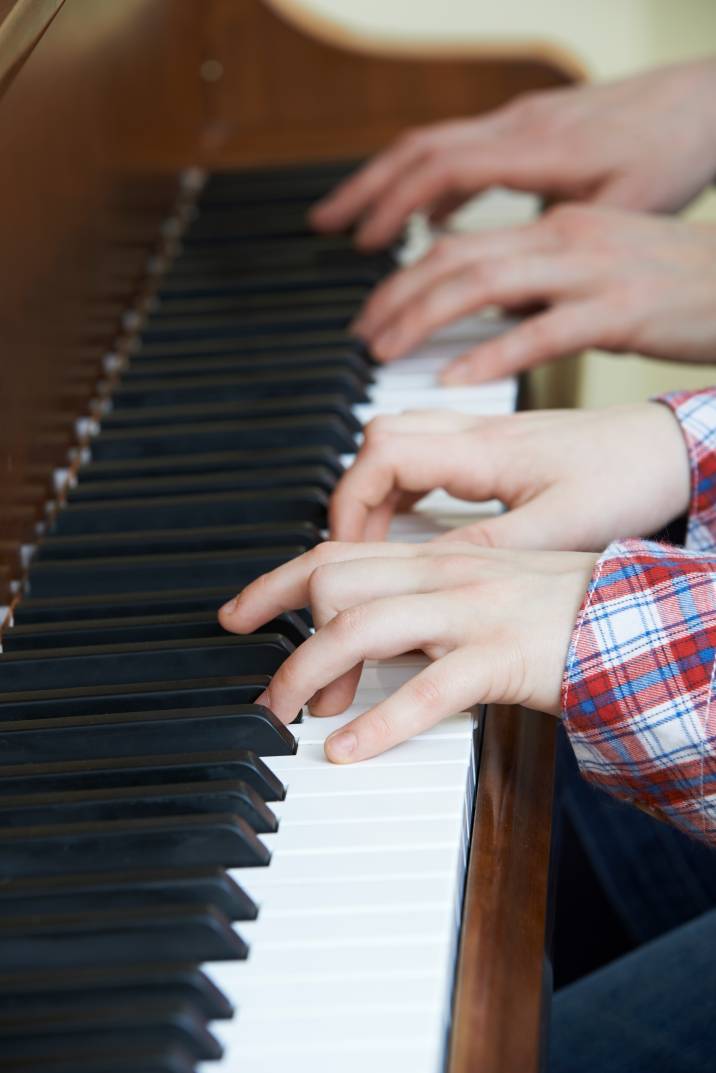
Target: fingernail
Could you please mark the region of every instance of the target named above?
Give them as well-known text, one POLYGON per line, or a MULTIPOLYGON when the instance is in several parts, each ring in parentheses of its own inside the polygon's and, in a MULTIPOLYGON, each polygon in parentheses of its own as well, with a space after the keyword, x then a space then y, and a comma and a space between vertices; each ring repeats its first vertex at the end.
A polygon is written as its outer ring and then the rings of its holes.
POLYGON ((351 732, 347 732, 339 731, 329 736, 326 740, 326 752, 328 757, 331 761, 339 763, 349 761, 356 750, 358 743, 356 735, 351 732))
POLYGON ((238 606, 239 602, 238 596, 227 602, 220 608, 220 613, 230 615, 235 612, 238 606))

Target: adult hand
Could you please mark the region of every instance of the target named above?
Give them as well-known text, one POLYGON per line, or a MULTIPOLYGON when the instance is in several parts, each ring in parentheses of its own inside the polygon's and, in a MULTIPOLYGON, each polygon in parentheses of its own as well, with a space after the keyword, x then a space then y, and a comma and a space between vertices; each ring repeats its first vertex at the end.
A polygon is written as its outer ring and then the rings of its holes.
POLYGON ((503 335, 492 338, 458 358, 443 374, 444 383, 478 382, 504 376, 589 347, 695 361, 713 361, 716 356, 716 227, 595 207, 558 206, 533 223, 520 227, 442 239, 422 260, 393 274, 369 299, 353 328, 367 342, 378 359, 388 362, 405 354, 443 325, 488 306, 516 309, 537 305, 538 310, 503 335))
POLYGON ((358 223, 357 242, 363 249, 384 246, 397 236, 413 211, 426 208, 441 217, 471 196, 495 184, 543 194, 551 198, 588 201, 642 211, 676 211, 716 177, 716 61, 709 59, 659 69, 615 83, 553 90, 527 95, 479 118, 453 121, 410 131, 337 188, 312 211, 311 220, 318 229, 333 231, 358 223))
POLYGON ((508 509, 505 513, 448 533, 444 540, 470 540, 486 546, 598 550, 619 537, 652 535, 688 508, 690 488, 689 458, 681 430, 670 409, 658 402, 589 411, 536 411, 501 417, 477 417, 442 411, 377 418, 367 426, 364 443, 355 462, 338 483, 330 505, 331 534, 335 539, 352 541, 384 539, 394 512, 406 509, 425 493, 440 487, 459 499, 475 502, 498 498, 508 509))
POLYGON ((419 648, 434 661, 396 692, 326 739, 326 755, 335 762, 351 762, 371 757, 424 730, 449 715, 481 702, 518 703, 557 715, 560 711, 561 681, 573 627, 596 560, 593 554, 554 552, 519 552, 480 548, 470 544, 323 544, 255 581, 219 613, 225 629, 246 634, 282 611, 311 605, 317 630, 283 663, 260 700, 287 723, 303 705, 318 693, 312 712, 332 716, 351 704, 357 683, 357 669, 364 660, 390 658, 419 648))

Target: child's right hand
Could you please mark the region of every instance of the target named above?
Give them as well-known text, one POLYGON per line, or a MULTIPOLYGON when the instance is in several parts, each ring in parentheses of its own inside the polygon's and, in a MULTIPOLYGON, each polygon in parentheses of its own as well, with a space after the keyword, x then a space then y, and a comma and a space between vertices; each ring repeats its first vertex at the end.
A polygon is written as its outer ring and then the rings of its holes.
POLYGON ((476 417, 445 411, 414 413, 376 419, 367 427, 365 441, 352 468, 340 480, 330 506, 331 537, 341 541, 382 540, 396 510, 405 509, 426 493, 439 487, 466 501, 502 500, 507 509, 503 514, 451 532, 449 540, 468 540, 491 546, 599 551, 616 538, 651 535, 686 511, 690 496, 690 474, 687 448, 677 420, 666 405, 652 402, 592 411, 540 411, 495 418, 476 417))

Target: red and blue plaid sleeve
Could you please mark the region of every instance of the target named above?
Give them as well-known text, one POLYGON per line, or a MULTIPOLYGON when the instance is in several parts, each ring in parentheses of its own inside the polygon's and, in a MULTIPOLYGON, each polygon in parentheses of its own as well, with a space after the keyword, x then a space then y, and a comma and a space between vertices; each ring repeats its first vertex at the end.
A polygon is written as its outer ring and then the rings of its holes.
POLYGON ((661 396, 659 400, 671 408, 682 429, 688 450, 691 472, 691 493, 686 546, 699 551, 716 551, 716 387, 700 391, 671 393, 661 396))
POLYGON ((575 628, 563 679, 563 718, 582 773, 591 782, 701 838, 716 845, 716 713, 711 709, 716 655, 716 556, 640 540, 630 540, 612 544, 598 562, 575 628))
POLYGON ((599 560, 574 631, 563 682, 563 718, 583 775, 591 782, 702 839, 716 845, 716 716, 712 703, 716 657, 716 389, 675 393, 661 397, 680 423, 689 453, 692 481, 686 550, 639 539, 613 543, 599 560))

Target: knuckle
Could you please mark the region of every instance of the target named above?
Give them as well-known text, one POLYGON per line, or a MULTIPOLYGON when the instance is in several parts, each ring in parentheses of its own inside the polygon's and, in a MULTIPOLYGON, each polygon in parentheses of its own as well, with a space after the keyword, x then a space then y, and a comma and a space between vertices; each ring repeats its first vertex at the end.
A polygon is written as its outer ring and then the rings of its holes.
POLYGON ((333 628, 340 638, 346 641, 352 641, 363 632, 366 620, 366 611, 363 605, 358 604, 344 609, 337 614, 333 621, 333 628))
POLYGON ((326 564, 335 562, 339 557, 340 542, 332 540, 327 540, 316 545, 308 554, 313 572, 318 568, 326 564))
POLYGON ((335 572, 334 564, 330 563, 325 563, 316 567, 311 574, 308 583, 308 594, 311 605, 325 601, 327 591, 329 590, 331 582, 335 572))
POLYGON ((432 709, 440 704, 442 694, 440 689, 436 682, 430 677, 417 677, 412 684, 412 694, 414 703, 427 709, 432 709))
POLYGON ((390 720, 386 714, 378 708, 372 712, 368 720, 370 734, 379 750, 385 747, 392 741, 393 735, 393 731, 390 720))

